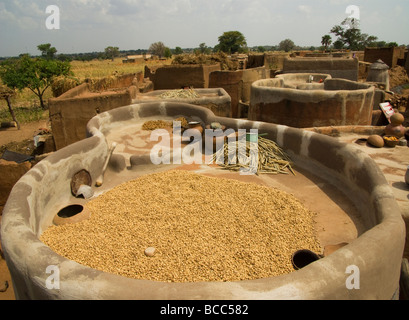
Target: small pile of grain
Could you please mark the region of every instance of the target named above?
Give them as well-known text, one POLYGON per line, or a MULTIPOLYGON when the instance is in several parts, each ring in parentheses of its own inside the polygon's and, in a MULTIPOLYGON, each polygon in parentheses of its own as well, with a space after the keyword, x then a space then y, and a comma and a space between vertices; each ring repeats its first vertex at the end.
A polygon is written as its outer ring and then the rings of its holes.
POLYGON ((171 90, 167 91, 158 96, 160 97, 158 98, 165 99, 196 99, 200 98, 200 95, 192 88, 187 88, 189 89, 171 90))
MULTIPOLYGON (((173 121, 158 120, 151 120, 144 122, 141 129, 151 131, 158 129, 162 129, 171 128, 173 127, 173 121)), ((181 122, 181 127, 184 128, 188 126, 188 122, 185 117, 181 117, 174 120, 174 121, 181 122)))
POLYGON ((220 64, 221 70, 227 70, 234 71, 238 70, 239 65, 237 61, 233 61, 230 56, 225 53, 220 51, 220 52, 212 54, 181 54, 175 56, 172 62, 173 65, 185 65, 200 64, 207 65, 220 64))
POLYGON ((292 273, 291 255, 297 250, 306 249, 321 253, 314 229, 314 213, 305 208, 295 197, 282 191, 250 183, 245 183, 234 180, 209 177, 182 170, 173 170, 162 173, 150 174, 120 185, 86 204, 92 213, 91 219, 74 224, 52 226, 42 234, 41 240, 58 254, 92 268, 132 278, 171 282, 226 281, 250 280, 292 273), (150 247, 156 249, 153 256, 146 255, 145 250, 150 247))
POLYGON ((172 124, 170 121, 158 120, 151 120, 145 122, 142 127, 143 130, 148 130, 150 131, 158 129, 163 129, 168 128, 172 126, 172 124))
MULTIPOLYGON (((190 125, 188 125, 188 120, 187 122, 186 118, 183 117, 177 118, 175 121, 182 123, 180 124, 182 128, 186 128, 190 125)), ((173 124, 172 125, 173 127, 173 124)))

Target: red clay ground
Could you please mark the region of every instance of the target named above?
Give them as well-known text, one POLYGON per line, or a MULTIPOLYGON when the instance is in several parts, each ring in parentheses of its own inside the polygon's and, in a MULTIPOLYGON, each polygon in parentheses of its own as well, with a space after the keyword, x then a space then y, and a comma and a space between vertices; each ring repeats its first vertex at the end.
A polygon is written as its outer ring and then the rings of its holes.
MULTIPOLYGON (((47 120, 41 120, 43 121, 29 123, 21 125, 21 130, 17 130, 17 128, 0 128, 0 146, 8 145, 16 151, 20 149, 20 151, 25 148, 27 148, 27 140, 33 140, 34 134, 41 128, 47 128, 47 120), (12 143, 12 146, 8 144, 12 143)), ((15 300, 14 291, 12 285, 11 277, 8 270, 4 257, 0 254, 0 300, 15 300), (8 283, 8 287, 5 292, 1 292, 5 289, 5 285, 6 281, 8 283)), ((1 251, 1 240, 0 242, 0 253, 1 251)), ((0 224, 1 222, 1 214, 0 216, 0 224)))

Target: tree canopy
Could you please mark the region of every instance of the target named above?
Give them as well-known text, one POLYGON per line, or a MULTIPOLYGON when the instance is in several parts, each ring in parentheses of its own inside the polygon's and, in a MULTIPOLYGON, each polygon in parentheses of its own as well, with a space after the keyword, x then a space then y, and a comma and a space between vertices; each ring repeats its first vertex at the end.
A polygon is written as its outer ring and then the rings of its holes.
POLYGON ((295 45, 293 41, 289 39, 285 39, 279 43, 279 49, 283 51, 288 52, 294 49, 295 47, 295 45))
POLYGON ((51 85, 54 78, 55 77, 63 75, 65 76, 70 74, 70 66, 69 62, 64 62, 57 60, 49 60, 41 58, 31 58, 28 54, 24 54, 18 59, 9 59, 1 63, 0 68, 0 78, 5 85, 11 89, 16 90, 22 90, 26 88, 30 89, 33 93, 37 95, 40 101, 40 105, 44 110, 46 108, 43 100, 43 96, 46 89, 51 85))
POLYGON ((238 31, 228 31, 230 32, 225 32, 218 38, 219 42, 218 46, 217 47, 220 51, 231 54, 234 53, 240 53, 246 51, 247 45, 246 39, 242 33, 238 31))
POLYGON ((105 50, 106 57, 109 58, 113 61, 115 60, 113 59, 119 55, 119 49, 118 47, 108 46, 105 50))
POLYGON ((182 48, 178 46, 178 47, 175 48, 174 53, 176 55, 182 54, 183 52, 182 48))
POLYGON ((165 55, 165 48, 166 48, 163 42, 156 42, 152 44, 151 44, 149 48, 149 51, 154 55, 160 56, 158 57, 161 58, 165 55))
POLYGON ((367 34, 361 33, 361 30, 353 23, 352 25, 350 20, 346 19, 340 24, 342 25, 337 25, 332 28, 330 32, 334 34, 338 37, 334 45, 338 49, 345 47, 351 50, 362 50, 366 47, 372 45, 378 38, 374 36, 370 36, 367 34))
POLYGON ((198 50, 194 50, 197 51, 198 53, 205 54, 209 54, 211 53, 211 49, 208 47, 207 47, 205 43, 201 43, 199 46, 198 50))
POLYGON ((41 44, 37 46, 38 50, 40 50, 42 54, 42 57, 46 59, 54 59, 57 52, 57 50, 55 47, 51 47, 51 44, 49 43, 45 44, 41 44))
POLYGON ((325 49, 326 51, 331 44, 332 44, 332 40, 330 35, 324 35, 322 38, 321 44, 325 47, 325 49))

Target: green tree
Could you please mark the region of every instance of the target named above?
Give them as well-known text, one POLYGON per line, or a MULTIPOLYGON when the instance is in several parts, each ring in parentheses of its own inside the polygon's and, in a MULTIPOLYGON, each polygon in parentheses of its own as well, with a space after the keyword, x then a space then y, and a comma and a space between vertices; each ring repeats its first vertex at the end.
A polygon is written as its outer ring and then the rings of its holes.
POLYGON ((346 19, 340 24, 342 25, 337 25, 332 28, 330 32, 334 34, 339 38, 336 40, 342 42, 344 46, 351 50, 361 50, 368 46, 371 46, 377 39, 377 37, 362 33, 360 29, 356 27, 356 24, 354 23, 351 24, 350 20, 346 19))
POLYGON ((389 42, 387 45, 387 47, 399 47, 398 43, 394 42, 389 42))
POLYGON ((51 47, 51 44, 49 43, 45 44, 41 44, 37 46, 38 50, 40 50, 42 54, 42 57, 46 59, 54 59, 57 52, 57 50, 55 47, 51 47))
POLYGON ((208 47, 207 47, 205 43, 201 43, 199 46, 199 53, 205 54, 209 54, 211 53, 211 49, 208 47))
POLYGON ((279 43, 279 49, 282 51, 288 52, 294 49, 295 47, 295 45, 293 41, 289 39, 285 39, 279 43))
POLYGON ((113 62, 115 57, 119 56, 119 48, 117 47, 110 46, 106 48, 105 49, 105 53, 106 57, 111 59, 113 62))
POLYGON ((183 51, 181 47, 176 47, 174 51, 175 56, 176 55, 183 54, 183 51))
POLYGON ((57 60, 48 60, 41 58, 32 59, 28 54, 21 55, 19 59, 9 59, 1 63, 0 68, 0 77, 3 83, 12 90, 22 90, 26 88, 30 89, 39 98, 41 107, 46 109, 43 99, 44 92, 50 87, 54 78, 61 75, 66 76, 70 74, 70 66, 69 62, 64 62, 57 60))
POLYGON ((266 48, 263 46, 258 46, 257 49, 258 52, 262 53, 266 51, 266 48))
POLYGON ((344 43, 342 41, 338 40, 337 39, 334 43, 334 48, 338 50, 344 49, 344 43))
POLYGON ((243 34, 238 31, 231 31, 227 32, 224 32, 223 35, 218 38, 219 42, 218 49, 223 52, 231 54, 234 53, 239 52, 244 52, 246 49, 247 45, 246 40, 243 34))
POLYGON ((172 57, 172 53, 170 49, 171 48, 165 47, 164 52, 164 57, 166 58, 170 58, 172 57))
POLYGON ((377 42, 373 42, 368 45, 369 46, 371 47, 384 48, 399 47, 398 43, 394 42, 390 42, 388 43, 385 41, 375 41, 377 42))
POLYGON ((325 47, 325 52, 332 43, 332 40, 330 35, 324 35, 322 38, 321 44, 325 47))

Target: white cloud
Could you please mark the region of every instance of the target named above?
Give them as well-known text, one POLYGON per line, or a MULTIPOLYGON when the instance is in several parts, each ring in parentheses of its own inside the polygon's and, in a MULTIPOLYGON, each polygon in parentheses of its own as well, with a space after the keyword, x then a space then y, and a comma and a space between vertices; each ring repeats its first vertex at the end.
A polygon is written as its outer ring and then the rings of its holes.
POLYGON ((304 5, 300 5, 297 7, 300 12, 310 14, 312 12, 312 8, 310 6, 304 5))
POLYGON ((33 3, 27 4, 23 4, 19 1, 15 1, 17 2, 2 3, 0 7, 0 20, 2 27, 5 27, 9 29, 14 29, 28 30, 35 29, 39 27, 41 22, 41 17, 46 14, 40 10, 37 4, 33 3))

